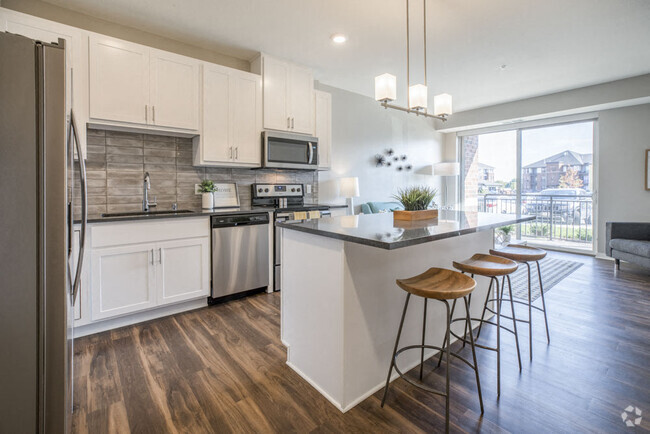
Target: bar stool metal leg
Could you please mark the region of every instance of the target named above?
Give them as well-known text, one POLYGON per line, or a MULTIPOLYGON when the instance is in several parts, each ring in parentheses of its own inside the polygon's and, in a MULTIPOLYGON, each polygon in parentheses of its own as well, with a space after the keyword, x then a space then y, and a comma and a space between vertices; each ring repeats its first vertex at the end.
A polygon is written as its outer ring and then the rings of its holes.
MULTIPOLYGON (((450 346, 451 314, 449 304, 446 300, 442 300, 446 306, 447 318, 446 340, 448 344, 446 348, 446 397, 445 395, 446 403, 445 417, 446 419, 446 433, 450 432, 449 431, 449 424, 450 402, 450 346)), ((478 373, 478 366, 476 370, 478 373)))
MULTIPOLYGON (((481 389, 480 385, 479 372, 477 367, 475 370, 477 387, 481 410, 481 414, 483 414, 484 410, 481 389)), ((470 344, 472 351, 474 366, 478 367, 475 348, 473 336, 473 332, 470 325, 470 332, 469 334, 470 344)), ((469 309, 470 303, 467 298, 468 297, 463 297, 465 302, 466 312, 466 319, 467 323, 471 325, 471 318, 469 309)))
POLYGON ((487 303, 491 295, 492 287, 494 280, 490 278, 490 284, 487 293, 486 298, 481 316, 481 319, 477 333, 476 340, 480 337, 480 333, 481 331, 484 318, 487 307, 487 303))
POLYGON ((424 298, 424 307, 423 318, 422 341, 421 360, 419 377, 420 381, 422 381, 423 375, 424 353, 425 337, 426 330, 427 308, 427 298, 424 298))
POLYGON ((510 275, 507 276, 509 292, 509 297, 511 306, 513 325, 514 335, 515 335, 517 355, 518 357, 519 369, 521 372, 522 368, 519 343, 517 328, 517 320, 516 320, 514 304, 511 284, 510 275))
MULTIPOLYGON (((457 299, 454 299, 451 309, 451 314, 452 320, 455 311, 456 303, 457 299)), ((439 358, 437 366, 438 367, 442 366, 441 365, 443 355, 443 351, 441 350, 439 354, 439 358)), ((442 348, 444 349, 447 343, 447 337, 446 334, 443 340, 442 348)), ((450 328, 451 326, 451 322, 449 326, 450 328)))
POLYGON ((500 348, 500 330, 501 332, 500 319, 501 315, 500 311, 501 299, 500 301, 499 283, 497 278, 493 277, 491 278, 494 279, 496 286, 496 293, 499 298, 496 303, 497 307, 496 321, 497 323, 496 327, 497 329, 497 346, 496 344, 497 352, 497 396, 500 396, 500 359, 501 355, 500 348))
POLYGON ((550 336, 548 323, 545 303, 544 292, 542 282, 541 270, 540 268, 539 261, 536 261, 540 290, 541 297, 545 323, 546 328, 547 340, 550 345, 550 336))
POLYGON ((530 266, 528 262, 523 262, 527 266, 528 288, 528 311, 529 315, 528 319, 529 331, 529 346, 530 360, 532 361, 533 357, 533 353, 532 330, 532 316, 531 285, 531 270, 530 266))
POLYGON ((393 353, 391 358, 391 362, 385 388, 385 392, 381 403, 381 407, 383 407, 387 396, 388 388, 391 376, 395 361, 395 354, 396 354, 400 338, 404 322, 405 317, 410 299, 411 293, 407 293, 407 297, 406 298, 403 313, 400 322, 393 353))

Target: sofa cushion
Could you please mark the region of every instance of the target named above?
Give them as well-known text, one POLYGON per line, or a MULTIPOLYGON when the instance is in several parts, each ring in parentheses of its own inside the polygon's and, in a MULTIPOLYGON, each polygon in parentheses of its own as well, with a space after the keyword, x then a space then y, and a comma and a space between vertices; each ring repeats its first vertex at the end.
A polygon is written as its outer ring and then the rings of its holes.
POLYGON ((611 239, 610 242, 610 247, 613 249, 643 257, 650 257, 650 241, 635 240, 623 239, 611 239))
POLYGON ((368 204, 373 214, 374 213, 387 212, 391 212, 395 210, 404 210, 403 206, 397 202, 368 202, 368 204))

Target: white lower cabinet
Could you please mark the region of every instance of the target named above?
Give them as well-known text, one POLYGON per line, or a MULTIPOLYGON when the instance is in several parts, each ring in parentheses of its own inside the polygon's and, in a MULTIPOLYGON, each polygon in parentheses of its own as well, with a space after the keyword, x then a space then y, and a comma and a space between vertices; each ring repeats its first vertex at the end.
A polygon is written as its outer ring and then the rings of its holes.
POLYGON ((210 294, 210 241, 208 237, 195 239, 171 241, 158 244, 158 263, 156 267, 156 288, 158 300, 158 304, 167 304, 210 294))
POLYGON ((156 244, 139 244, 135 245, 94 250, 91 255, 92 259, 92 281, 91 285, 92 309, 92 319, 97 320, 139 311, 156 306, 155 279, 156 272, 154 254, 156 244))
POLYGON ((147 222, 102 223, 91 226, 90 279, 90 323, 109 319, 209 296, 210 292, 210 237, 209 218, 187 218, 165 219, 147 222))

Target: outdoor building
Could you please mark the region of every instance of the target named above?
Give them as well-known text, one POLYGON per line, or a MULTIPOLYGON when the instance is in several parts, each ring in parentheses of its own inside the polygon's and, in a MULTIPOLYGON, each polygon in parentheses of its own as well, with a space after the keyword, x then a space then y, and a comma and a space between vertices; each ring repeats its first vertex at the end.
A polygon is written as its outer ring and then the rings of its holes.
POLYGON ((486 181, 489 183, 493 183, 494 181, 494 173, 495 167, 482 163, 479 162, 478 165, 479 177, 479 181, 486 181))
POLYGON ((572 151, 567 150, 554 155, 525 166, 523 168, 522 184, 524 193, 533 192, 538 192, 548 188, 557 188, 564 187, 562 179, 572 178, 573 185, 569 185, 566 187, 575 187, 589 190, 590 186, 590 175, 593 157, 593 154, 582 154, 572 151), (574 172, 570 176, 566 176, 567 171, 574 172))

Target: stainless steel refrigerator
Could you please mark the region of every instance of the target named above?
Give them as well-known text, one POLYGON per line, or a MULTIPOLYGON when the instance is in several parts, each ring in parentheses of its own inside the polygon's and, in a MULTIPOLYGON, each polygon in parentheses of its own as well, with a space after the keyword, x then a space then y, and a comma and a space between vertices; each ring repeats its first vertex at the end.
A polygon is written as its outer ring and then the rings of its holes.
POLYGON ((72 258, 72 245, 74 197, 82 199, 82 228, 85 233, 85 177, 83 159, 75 165, 74 135, 72 113, 66 113, 64 40, 56 44, 39 42, 17 35, 0 32, 0 325, 0 432, 23 433, 43 432, 56 433, 69 431, 72 407, 72 368, 73 306, 81 268, 72 270, 72 265, 83 257, 72 258), (80 179, 81 194, 73 194, 74 177, 77 172, 80 179))

